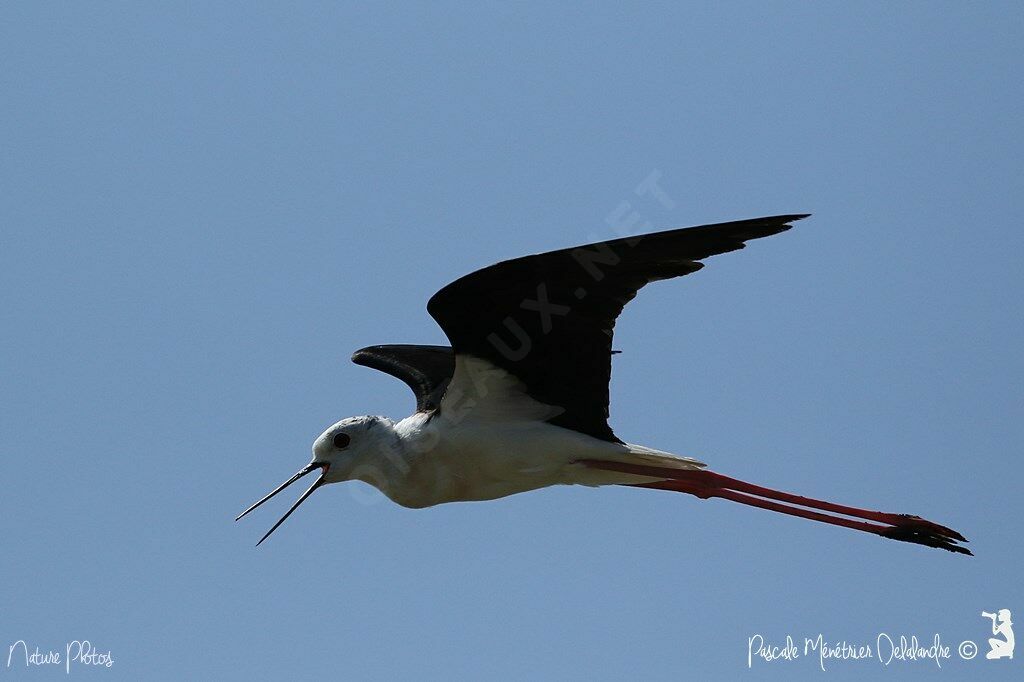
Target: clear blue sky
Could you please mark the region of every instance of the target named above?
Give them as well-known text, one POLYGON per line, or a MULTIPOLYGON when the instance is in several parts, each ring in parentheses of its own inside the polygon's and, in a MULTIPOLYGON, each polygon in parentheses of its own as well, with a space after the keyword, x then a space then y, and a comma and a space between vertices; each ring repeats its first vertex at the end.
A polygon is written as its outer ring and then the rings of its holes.
POLYGON ((112 669, 72 669, 73 678, 102 679, 716 679, 1019 678, 1022 661, 960 660, 956 643, 990 637, 979 611, 1011 608, 1023 624, 1021 512, 1024 368, 1021 83, 1024 12, 1019 3, 734 3, 710 6, 415 5, 11 2, 0 8, 0 441, 4 465, 0 511, 0 679, 65 679, 63 669, 5 665, 9 645, 20 639, 44 651, 84 637, 115 657, 112 669), (235 524, 235 514, 308 461, 310 441, 335 419, 354 414, 406 415, 414 402, 400 382, 347 362, 352 349, 380 342, 444 343, 424 304, 443 283, 496 260, 613 236, 607 219, 624 201, 655 229, 792 212, 815 213, 791 231, 718 258, 692 277, 646 288, 619 321, 612 389, 612 425, 627 440, 698 457, 724 473, 815 496, 933 518, 969 535, 973 559, 690 496, 630 489, 549 489, 496 501, 412 511, 395 506, 361 484, 335 485, 319 492, 258 551, 252 545, 300 491, 235 524), (809 660, 747 664, 747 638, 759 633, 774 642, 820 633, 829 641, 874 642, 879 631, 953 644, 941 672, 931 663, 835 662, 824 676, 809 660), (675 202, 670 210, 633 190, 652 171, 675 202))

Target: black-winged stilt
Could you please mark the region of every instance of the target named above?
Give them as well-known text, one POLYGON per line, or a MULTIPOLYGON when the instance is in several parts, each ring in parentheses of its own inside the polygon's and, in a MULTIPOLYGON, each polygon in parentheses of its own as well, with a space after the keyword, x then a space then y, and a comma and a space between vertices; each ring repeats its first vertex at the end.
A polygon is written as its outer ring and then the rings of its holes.
POLYGON ((703 258, 743 248, 745 241, 777 234, 807 215, 786 215, 680 229, 628 237, 504 261, 462 277, 438 291, 427 305, 453 346, 385 345, 365 348, 354 353, 352 361, 396 376, 411 387, 417 399, 417 412, 397 423, 379 416, 350 417, 333 425, 314 441, 312 461, 282 485, 241 513, 239 519, 303 476, 319 468, 320 476, 261 540, 261 544, 318 486, 356 479, 372 484, 399 505, 420 508, 453 501, 488 500, 557 484, 624 485, 689 493, 701 498, 717 497, 756 507, 965 554, 962 534, 916 516, 865 510, 781 492, 714 473, 698 460, 620 441, 607 424, 613 326, 624 306, 647 283, 694 273, 703 258))

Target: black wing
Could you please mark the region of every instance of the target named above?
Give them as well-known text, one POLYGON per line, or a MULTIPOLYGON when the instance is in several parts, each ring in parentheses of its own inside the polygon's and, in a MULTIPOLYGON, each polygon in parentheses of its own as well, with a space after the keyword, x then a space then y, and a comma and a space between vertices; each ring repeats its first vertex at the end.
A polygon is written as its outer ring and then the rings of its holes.
POLYGON ((446 333, 456 352, 488 360, 522 380, 530 397, 565 411, 548 421, 604 440, 619 442, 607 423, 612 334, 615 320, 627 302, 648 282, 689 274, 701 268, 700 259, 742 248, 747 240, 769 236, 790 228, 789 223, 807 215, 787 215, 672 230, 597 243, 504 261, 462 277, 441 289, 428 301, 428 310, 446 333))
POLYGON ((403 381, 413 390, 417 400, 417 411, 424 412, 436 409, 453 374, 455 361, 452 348, 445 346, 409 345, 379 345, 360 349, 353 354, 351 359, 354 363, 376 369, 389 374, 403 381))

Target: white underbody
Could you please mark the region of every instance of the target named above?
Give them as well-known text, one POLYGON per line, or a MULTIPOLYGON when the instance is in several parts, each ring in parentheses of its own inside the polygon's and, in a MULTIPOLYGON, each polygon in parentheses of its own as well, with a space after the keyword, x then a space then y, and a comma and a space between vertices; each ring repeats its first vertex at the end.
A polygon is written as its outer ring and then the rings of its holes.
POLYGON ((519 380, 483 360, 461 357, 457 357, 456 372, 438 413, 418 413, 395 424, 380 424, 372 430, 386 429, 388 446, 360 463, 349 476, 371 483, 400 505, 417 508, 446 502, 488 500, 558 484, 603 485, 641 483, 659 479, 590 468, 578 462, 582 460, 604 460, 685 469, 701 469, 703 462, 636 445, 609 442, 547 423, 558 411, 527 396, 519 380))
POLYGON ((415 415, 395 425, 406 446, 408 470, 405 476, 382 487, 383 491, 397 503, 410 507, 425 507, 445 502, 488 500, 558 484, 578 484, 591 486, 647 482, 657 479, 591 468, 578 463, 581 459, 653 464, 683 469, 701 468, 701 464, 695 461, 635 445, 611 443, 542 422, 514 422, 479 424, 465 423, 453 424, 441 416, 428 421, 422 415, 415 415))

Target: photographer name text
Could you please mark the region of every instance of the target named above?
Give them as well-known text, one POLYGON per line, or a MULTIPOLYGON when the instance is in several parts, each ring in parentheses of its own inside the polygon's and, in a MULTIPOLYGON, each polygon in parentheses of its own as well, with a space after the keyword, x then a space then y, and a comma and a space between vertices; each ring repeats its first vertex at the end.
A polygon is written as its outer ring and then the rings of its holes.
POLYGON ((758 659, 766 663, 780 660, 793 661, 802 658, 816 659, 821 670, 825 672, 827 664, 836 661, 873 659, 885 666, 898 662, 930 661, 941 668, 943 660, 951 658, 950 647, 942 643, 941 636, 937 632, 931 640, 919 640, 916 635, 891 636, 884 632, 878 634, 873 643, 852 643, 845 641, 829 641, 820 632, 816 637, 804 637, 801 648, 791 635, 787 635, 784 642, 773 643, 766 641, 762 635, 756 634, 748 638, 748 668, 752 667, 758 659))

